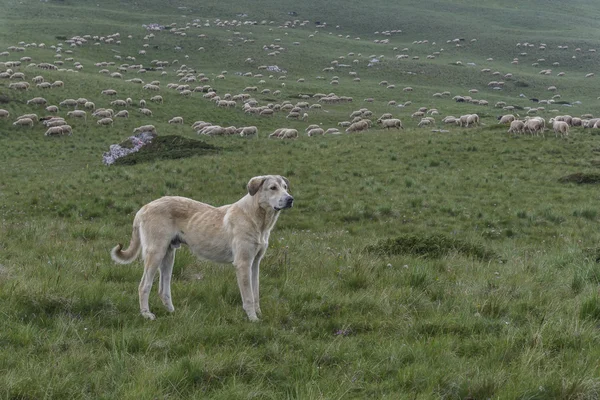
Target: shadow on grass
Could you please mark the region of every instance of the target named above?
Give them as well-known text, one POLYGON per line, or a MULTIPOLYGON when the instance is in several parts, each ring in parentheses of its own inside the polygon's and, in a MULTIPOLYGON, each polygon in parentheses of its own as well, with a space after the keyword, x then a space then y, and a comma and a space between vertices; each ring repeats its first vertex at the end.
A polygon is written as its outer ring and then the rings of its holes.
POLYGON ((468 257, 472 257, 483 261, 500 260, 499 256, 495 253, 478 244, 474 244, 437 234, 438 235, 408 235, 382 240, 375 244, 367 246, 364 250, 368 253, 380 255, 410 255, 429 258, 440 258, 445 255, 455 252, 468 257))

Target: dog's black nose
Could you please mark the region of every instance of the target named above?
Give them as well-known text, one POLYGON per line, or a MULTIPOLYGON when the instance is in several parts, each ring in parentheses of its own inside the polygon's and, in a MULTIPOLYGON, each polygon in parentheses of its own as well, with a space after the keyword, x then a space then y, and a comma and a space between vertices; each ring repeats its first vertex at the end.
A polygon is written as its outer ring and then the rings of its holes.
POLYGON ((292 207, 294 199, 294 198, 290 196, 290 197, 287 198, 286 205, 288 207, 292 207))

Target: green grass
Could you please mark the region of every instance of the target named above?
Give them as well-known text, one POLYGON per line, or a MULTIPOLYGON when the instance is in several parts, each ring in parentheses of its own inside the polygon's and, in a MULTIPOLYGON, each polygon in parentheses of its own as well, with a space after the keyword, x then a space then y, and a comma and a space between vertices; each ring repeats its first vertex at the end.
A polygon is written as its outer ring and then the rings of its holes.
POLYGON ((599 397, 600 318, 597 186, 598 169, 597 132, 572 127, 569 138, 509 136, 495 118, 505 112, 492 106, 498 100, 517 107, 516 114, 536 105, 529 98, 550 99, 549 85, 557 85, 563 102, 582 101, 570 107, 549 104, 541 115, 598 113, 596 78, 583 78, 598 67, 597 55, 586 50, 600 47, 600 33, 594 19, 596 2, 583 0, 557 5, 537 0, 513 7, 494 0, 371 2, 333 0, 327 3, 260 0, 253 2, 117 2, 0 0, 0 51, 19 43, 46 42, 46 49, 34 48, 0 57, 0 63, 28 56, 36 63, 53 60, 59 36, 120 34, 121 45, 85 45, 61 54, 84 64, 81 72, 41 71, 24 63, 14 70, 65 82, 63 89, 20 91, 8 90, 9 80, 0 79, 0 107, 12 113, 0 125, 0 399, 248 399, 442 398, 447 399, 594 399, 599 397), (262 319, 256 325, 246 321, 232 267, 198 260, 184 247, 177 254, 173 277, 174 314, 165 312, 154 290, 149 300, 158 320, 151 322, 139 316, 137 288, 143 270, 139 261, 126 267, 113 264, 108 251, 130 237, 133 216, 142 205, 162 195, 186 196, 215 205, 231 203, 243 196, 251 176, 273 173, 289 178, 295 206, 281 214, 261 269, 262 319), (160 80, 164 104, 147 103, 154 116, 146 117, 130 106, 130 119, 116 119, 113 127, 99 127, 90 115, 86 121, 70 120, 73 136, 47 138, 40 124, 31 129, 11 125, 17 115, 46 112, 25 102, 39 94, 55 105, 66 98, 84 97, 105 108, 114 100, 99 93, 106 88, 118 90, 118 99, 148 100, 153 94, 126 80, 140 77, 145 81, 160 80), (219 95, 240 93, 246 85, 282 91, 280 95, 254 94, 260 104, 300 101, 298 94, 331 93, 353 97, 353 103, 323 106, 323 111, 309 111, 309 122, 287 120, 282 112, 270 119, 244 114, 240 108, 220 109, 197 93, 185 99, 165 86, 180 79, 175 71, 183 64, 207 76, 219 95), (266 138, 277 127, 293 127, 302 133, 310 122, 330 128, 364 106, 378 116, 388 111, 403 120, 405 130, 385 132, 375 127, 364 133, 281 141, 266 138), (102 153, 127 139, 136 126, 153 123, 160 134, 154 146, 134 155, 135 164, 103 166, 102 153), (258 126, 259 138, 199 137, 189 126, 198 119, 226 126, 258 126), (98 73, 100 61, 132 64, 177 59, 180 63, 143 75, 127 69, 122 81, 98 73), (177 22, 179 28, 198 19, 212 26, 188 29, 186 38, 163 31, 145 42, 143 24, 177 22), (448 128, 448 134, 419 128, 410 115, 420 107, 438 108, 436 128, 448 128), (442 126, 442 116, 478 112, 485 125, 470 129, 442 126), (488 100, 491 106, 477 106, 431 96, 437 92, 465 95, 478 88, 477 98, 488 100), (489 89, 487 83, 501 78, 479 72, 483 68, 514 74, 501 92, 489 89), (239 19, 238 12, 267 24, 219 27, 213 21, 239 19), (291 10, 310 22, 307 27, 281 28, 291 10), (285 81, 262 70, 258 66, 275 64, 287 70, 285 81), (372 41, 385 38, 374 31, 402 29, 386 46, 372 41), (286 49, 273 58, 261 47, 274 43, 286 49), (367 67, 369 55, 385 55, 378 66, 367 67), (335 60, 353 67, 323 72, 335 60), (405 108, 387 106, 388 100, 413 103, 405 108), (173 116, 183 116, 183 127, 166 123, 173 116), (263 73, 265 79, 240 76, 245 72, 263 73), (396 85, 396 90, 377 85, 382 79, 396 85), (461 48, 445 41, 464 37, 461 48), (314 21, 328 22, 316 35, 314 21), (402 52, 421 59, 396 60, 402 52), (349 71, 356 71, 362 81, 353 83, 349 71), (328 84, 334 74, 340 78, 338 87, 328 84), (515 47, 526 41, 536 44, 531 48, 515 47), (433 61, 425 57, 443 48, 433 61), (147 41, 146 56, 137 53, 147 41), (551 76, 537 73, 551 67, 551 76), (225 69, 226 80, 215 79, 225 69))

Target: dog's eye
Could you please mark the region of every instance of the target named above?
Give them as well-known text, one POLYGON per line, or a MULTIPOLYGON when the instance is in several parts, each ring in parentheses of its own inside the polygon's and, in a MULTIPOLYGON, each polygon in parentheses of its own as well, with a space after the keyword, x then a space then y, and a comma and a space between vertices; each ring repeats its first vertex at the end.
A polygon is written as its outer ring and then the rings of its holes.
POLYGON ((270 187, 271 190, 275 190, 278 188, 275 186, 270 187))

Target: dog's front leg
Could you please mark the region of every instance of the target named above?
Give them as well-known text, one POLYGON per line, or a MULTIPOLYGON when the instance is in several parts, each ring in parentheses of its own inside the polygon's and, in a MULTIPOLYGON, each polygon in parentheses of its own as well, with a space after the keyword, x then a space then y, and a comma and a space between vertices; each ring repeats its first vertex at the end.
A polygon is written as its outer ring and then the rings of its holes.
POLYGON ((251 285, 253 293, 254 307, 255 313, 256 311, 257 316, 261 316, 259 289, 260 285, 259 284, 259 280, 260 264, 263 254, 264 256, 264 251, 261 251, 252 262, 251 279, 251 285))
POLYGON ((236 272, 237 280, 241 295, 243 304, 243 309, 245 310, 250 321, 259 321, 254 306, 254 299, 252 287, 252 281, 251 272, 252 263, 250 259, 236 260, 234 264, 236 268, 236 272))

